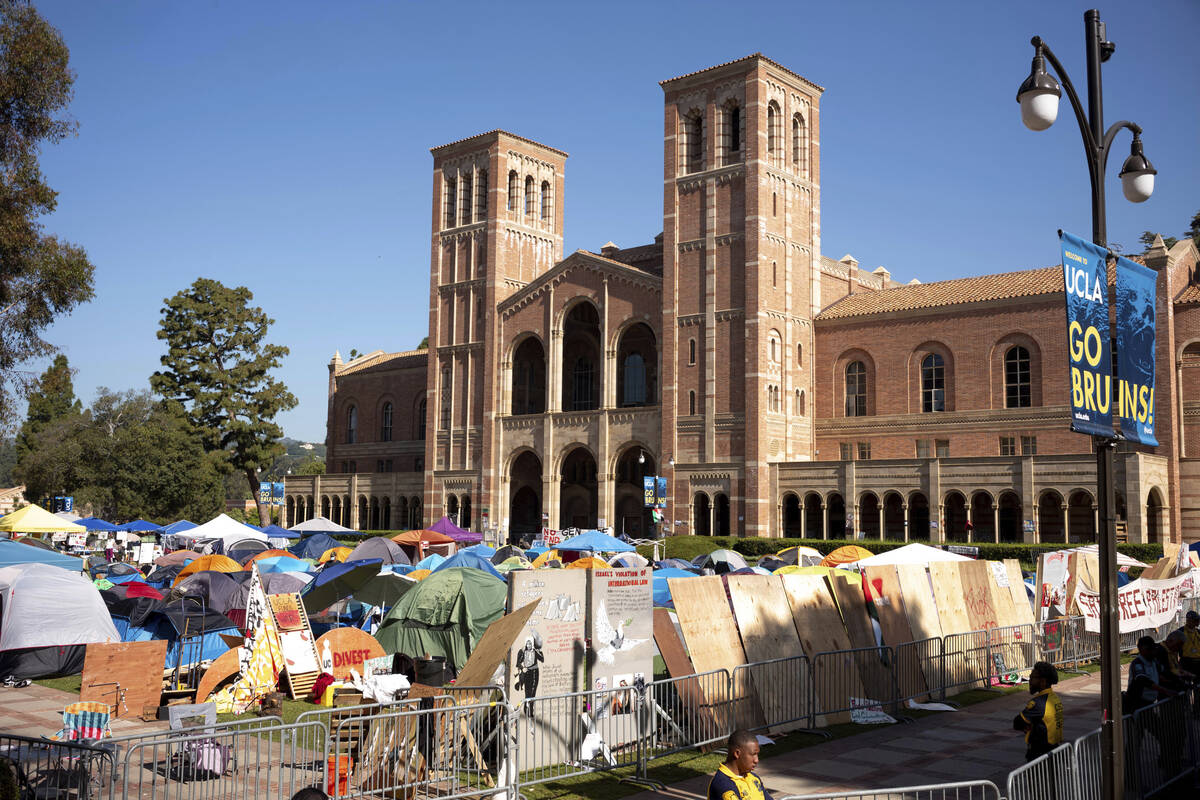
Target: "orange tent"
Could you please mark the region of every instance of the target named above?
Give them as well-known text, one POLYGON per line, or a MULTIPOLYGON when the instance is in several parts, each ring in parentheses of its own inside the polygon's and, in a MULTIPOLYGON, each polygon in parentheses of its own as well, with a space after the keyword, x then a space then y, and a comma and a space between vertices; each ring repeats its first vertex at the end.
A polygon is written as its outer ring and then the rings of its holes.
POLYGON ((827 555, 821 562, 821 566, 831 567, 846 563, 854 562, 872 556, 872 552, 862 547, 855 545, 848 545, 836 549, 827 555))
POLYGON ((577 560, 566 565, 566 568, 595 569, 608 569, 612 566, 599 557, 584 557, 577 560))
POLYGON ((244 563, 244 568, 247 570, 251 569, 252 564, 257 561, 264 558, 280 556, 291 557, 295 557, 292 553, 281 549, 269 549, 255 554, 248 558, 244 563))
POLYGON ((240 572, 244 569, 238 562, 223 555, 214 554, 202 556, 188 563, 179 573, 171 586, 179 584, 183 579, 192 574, 203 571, 216 571, 228 573, 240 572))
POLYGON ((555 549, 550 549, 537 556, 530 566, 533 568, 539 568, 547 566, 551 560, 556 560, 560 558, 558 551, 555 549))
POLYGON ((420 543, 440 545, 443 544, 454 544, 455 540, 445 535, 435 531, 427 530, 411 530, 391 537, 392 541, 398 544, 414 546, 420 543))
POLYGON ((427 577, 431 574, 431 571, 427 569, 418 569, 404 575, 404 577, 415 581, 419 581, 427 577))

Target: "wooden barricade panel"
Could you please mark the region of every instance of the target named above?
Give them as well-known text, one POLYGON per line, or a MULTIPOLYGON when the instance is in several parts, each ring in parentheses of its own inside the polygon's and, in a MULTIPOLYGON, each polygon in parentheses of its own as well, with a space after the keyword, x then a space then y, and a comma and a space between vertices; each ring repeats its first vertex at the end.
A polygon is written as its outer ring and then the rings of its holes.
MULTIPOLYGON (((745 654, 721 578, 716 576, 705 576, 694 578, 669 578, 668 582, 683 635, 694 670, 701 673, 717 669, 728 669, 732 672, 736 666, 747 663, 745 654)), ((734 684, 732 701, 736 702, 738 727, 757 728, 765 722, 759 702, 752 686, 734 684)))
MULTIPOLYGON (((851 643, 836 605, 824 577, 817 575, 789 574, 781 576, 801 645, 814 668, 818 666, 814 660, 817 653, 851 649, 851 643)), ((841 706, 841 700, 832 696, 834 682, 817 680, 817 709, 841 706)), ((850 718, 848 711, 817 715, 817 725, 830 725, 848 722, 850 718)), ((858 673, 852 672, 845 675, 844 682, 854 696, 864 696, 858 673)))
MULTIPOLYGON (((694 709, 698 718, 691 720, 696 730, 707 731, 716 730, 716 721, 721 720, 720 730, 728 730, 728 725, 721 697, 707 697, 702 679, 687 679, 696 674, 668 609, 664 608, 653 608, 653 618, 655 643, 671 677, 675 680, 672 685, 682 701, 685 712, 694 709)), ((701 751, 706 752, 712 747, 704 746, 701 751)))
POLYGON ((929 572, 932 582, 933 593, 936 600, 938 616, 943 636, 968 632, 972 629, 965 606, 959 566, 960 562, 932 562, 929 566, 929 572))
POLYGON ((871 648, 868 652, 857 653, 854 657, 860 672, 860 679, 869 699, 885 702, 891 699, 893 688, 892 665, 884 660, 878 650, 873 627, 866 609, 864 594, 859 580, 851 581, 842 576, 833 576, 832 586, 841 611, 852 646, 856 649, 871 648))
MULTIPOLYGON (((734 575, 727 578, 730 599, 747 659, 752 662, 795 657, 804 655, 781 580, 778 576, 748 575, 734 575)), ((785 716, 784 695, 774 690, 772 686, 755 685, 767 721, 781 719, 785 716)), ((772 726, 771 732, 783 732, 798 727, 799 723, 791 723, 786 725, 772 726)))
POLYGON ((958 563, 959 579, 961 584, 962 600, 966 613, 969 626, 968 631, 988 630, 1000 626, 994 594, 991 587, 993 582, 987 562, 976 560, 958 563))
MULTIPOLYGON (((904 609, 914 641, 940 639, 942 634, 940 622, 927 568, 921 564, 902 564, 895 567, 904 602, 904 609)), ((923 645, 914 657, 919 658, 927 687, 941 687, 940 663, 922 656, 932 655, 923 645)))
POLYGON ((239 652, 240 646, 226 651, 213 661, 200 680, 195 699, 197 703, 206 702, 212 693, 218 689, 226 681, 239 675, 240 671, 239 652))
POLYGON ((81 680, 80 700, 106 703, 111 707, 113 718, 138 718, 147 706, 159 707, 163 686, 163 672, 167 646, 166 639, 139 642, 117 643, 93 643, 86 645, 84 667, 81 680))
POLYGON ((1006 559, 1003 561, 1009 580, 1009 590, 1015 614, 1015 618, 1019 624, 1033 624, 1035 620, 1032 606, 1028 597, 1018 559, 1006 559))
POLYGON ((1006 567, 1001 561, 986 561, 989 571, 989 585, 991 589, 999 627, 1009 627, 1022 624, 1022 620, 1017 616, 1009 586, 1009 579, 1006 567))
POLYGON ((926 683, 918 652, 910 648, 901 649, 900 646, 915 639, 909 623, 898 575, 895 565, 865 567, 864 574, 875 600, 875 604, 884 643, 895 648, 897 677, 900 692, 903 696, 912 697, 923 695, 926 691, 926 683))

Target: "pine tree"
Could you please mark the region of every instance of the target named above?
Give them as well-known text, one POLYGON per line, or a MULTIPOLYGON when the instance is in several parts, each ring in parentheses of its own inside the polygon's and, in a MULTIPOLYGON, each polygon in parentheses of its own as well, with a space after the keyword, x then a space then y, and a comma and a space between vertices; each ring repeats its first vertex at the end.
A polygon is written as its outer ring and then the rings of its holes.
POLYGON ((67 357, 60 354, 38 380, 29 398, 27 416, 16 438, 16 445, 18 464, 26 460, 35 448, 37 435, 55 420, 72 415, 78 415, 81 411, 81 405, 74 395, 72 376, 67 357))

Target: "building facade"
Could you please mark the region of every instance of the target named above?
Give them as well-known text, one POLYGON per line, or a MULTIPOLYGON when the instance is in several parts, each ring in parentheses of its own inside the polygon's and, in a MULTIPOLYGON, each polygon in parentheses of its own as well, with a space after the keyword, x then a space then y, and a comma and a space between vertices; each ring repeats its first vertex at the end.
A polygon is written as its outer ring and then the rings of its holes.
MULTIPOLYGON (((330 362, 326 476, 287 478, 286 501, 289 522, 319 513, 360 529, 419 528, 449 513, 466 527, 525 537, 544 527, 608 527, 635 537, 654 532, 642 497, 643 477, 665 475, 671 490, 660 532, 755 536, 878 537, 919 540, 1091 541, 1096 537, 1095 464, 1090 438, 1069 432, 1062 275, 1056 267, 924 284, 898 285, 882 267, 869 272, 848 255, 836 261, 820 253, 820 87, 759 54, 664 82, 664 207, 661 233, 650 244, 563 253, 565 152, 498 130, 434 148, 428 349, 330 362)), ((1200 537, 1199 402, 1200 304, 1196 247, 1186 239, 1169 250, 1157 243, 1142 259, 1159 273, 1157 448, 1122 446, 1117 455, 1118 515, 1130 541, 1200 537)))

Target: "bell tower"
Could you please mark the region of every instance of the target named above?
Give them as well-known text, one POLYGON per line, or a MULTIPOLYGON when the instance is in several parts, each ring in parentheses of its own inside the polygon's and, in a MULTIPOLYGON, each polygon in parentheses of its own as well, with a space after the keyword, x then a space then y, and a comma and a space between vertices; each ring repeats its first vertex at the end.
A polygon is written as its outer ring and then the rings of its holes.
POLYGON ((431 149, 434 160, 427 386, 425 520, 428 525, 446 513, 445 498, 454 494, 461 510, 466 496, 475 515, 490 513, 490 523, 498 522, 500 509, 492 496, 495 479, 493 424, 501 383, 502 343, 497 341, 496 304, 563 259, 563 190, 566 153, 499 129, 431 149))
POLYGON ((775 510, 770 508, 769 463, 812 458, 812 319, 820 308, 819 100, 824 89, 761 55, 756 55, 662 82, 665 105, 664 154, 663 453, 673 456, 676 518, 702 493, 708 519, 689 520, 688 533, 768 535, 775 510))

